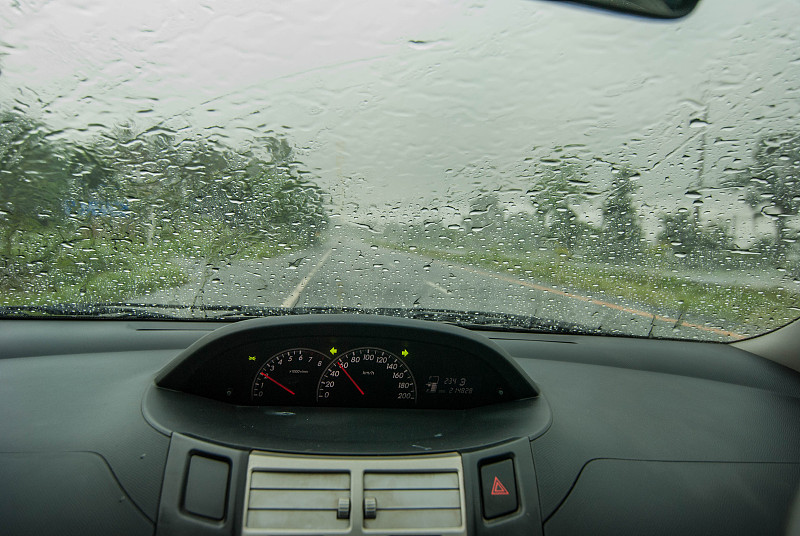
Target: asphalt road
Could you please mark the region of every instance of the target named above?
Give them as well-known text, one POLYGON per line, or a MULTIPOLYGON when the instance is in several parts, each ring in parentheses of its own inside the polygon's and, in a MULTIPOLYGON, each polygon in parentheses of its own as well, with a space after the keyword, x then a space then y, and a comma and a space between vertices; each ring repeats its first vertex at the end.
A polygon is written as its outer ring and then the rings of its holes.
POLYGON ((595 296, 512 275, 375 246, 368 239, 338 238, 305 251, 259 261, 237 261, 225 266, 210 266, 203 263, 188 263, 184 267, 190 275, 190 283, 180 288, 154 292, 140 298, 143 303, 211 305, 246 305, 280 307, 305 307, 326 306, 410 308, 416 307, 512 313, 565 322, 626 334, 645 336, 731 340, 739 337, 723 327, 705 324, 699 319, 683 318, 679 321, 677 312, 595 296))

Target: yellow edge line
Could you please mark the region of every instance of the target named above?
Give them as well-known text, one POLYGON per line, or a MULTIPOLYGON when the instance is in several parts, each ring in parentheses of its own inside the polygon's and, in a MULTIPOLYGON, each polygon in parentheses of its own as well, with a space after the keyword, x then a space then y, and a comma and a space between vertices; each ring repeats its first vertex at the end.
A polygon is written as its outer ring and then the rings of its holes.
MULTIPOLYGON (((559 290, 555 288, 545 286, 482 270, 461 266, 457 266, 463 270, 482 275, 496 278, 506 282, 512 283, 561 296, 570 298, 624 312, 673 324, 677 323, 679 319, 654 314, 638 309, 622 306, 608 302, 572 293, 559 290)), ((681 325, 713 333, 738 339, 744 339, 745 335, 726 330, 681 321, 681 325)))

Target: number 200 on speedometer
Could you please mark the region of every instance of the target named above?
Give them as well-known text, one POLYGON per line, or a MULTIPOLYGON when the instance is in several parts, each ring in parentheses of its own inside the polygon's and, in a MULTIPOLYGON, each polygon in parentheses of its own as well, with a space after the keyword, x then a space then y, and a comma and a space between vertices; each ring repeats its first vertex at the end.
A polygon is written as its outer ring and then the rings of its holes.
POLYGON ((317 402, 322 405, 345 406, 365 406, 406 407, 416 404, 417 394, 416 383, 410 370, 403 360, 390 352, 377 348, 359 348, 345 353, 328 365, 321 376, 317 390, 317 402))

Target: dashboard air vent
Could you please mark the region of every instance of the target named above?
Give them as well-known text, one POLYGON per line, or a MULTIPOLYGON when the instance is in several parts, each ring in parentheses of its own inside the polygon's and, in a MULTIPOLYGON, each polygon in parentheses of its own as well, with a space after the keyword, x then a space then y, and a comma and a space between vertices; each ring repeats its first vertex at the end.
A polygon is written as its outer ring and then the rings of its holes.
POLYGON ((283 454, 253 451, 249 457, 247 487, 243 516, 242 536, 383 536, 387 535, 440 536, 466 536, 466 512, 461 455, 455 453, 401 456, 316 456, 283 454))
POLYGON ((407 529, 454 529, 462 526, 462 509, 459 474, 455 471, 448 472, 418 472, 412 473, 364 472, 364 527, 368 529, 378 529, 396 531, 407 529))
POLYGON ((303 529, 312 530, 335 529, 347 529, 349 525, 350 497, 350 474, 345 472, 301 472, 255 471, 251 473, 246 526, 250 528, 261 529, 303 529))

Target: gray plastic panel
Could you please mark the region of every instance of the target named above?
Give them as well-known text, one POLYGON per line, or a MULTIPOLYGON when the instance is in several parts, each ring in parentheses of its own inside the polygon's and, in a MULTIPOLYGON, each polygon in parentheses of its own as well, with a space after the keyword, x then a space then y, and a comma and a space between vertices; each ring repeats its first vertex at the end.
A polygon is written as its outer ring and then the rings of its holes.
POLYGON ((800 373, 727 344, 720 343, 647 339, 635 339, 626 337, 580 336, 571 335, 559 336, 531 334, 506 334, 491 337, 511 355, 518 358, 578 363, 652 372, 711 380, 768 390, 793 396, 800 396, 800 373))
POLYGON ((545 525, 545 536, 585 534, 616 536, 620 534, 675 535, 741 535, 784 536, 791 501, 800 487, 800 464, 654 462, 615 460, 595 460, 587 465, 566 501, 545 525))
POLYGON ((88 353, 108 353, 165 349, 182 350, 209 332, 220 327, 225 323, 192 321, 182 322, 158 321, 45 319, 41 318, 34 320, 11 319, 0 322, 0 359, 34 356, 62 355, 88 353))
POLYGON ((30 454, 0 454, 0 533, 4 536, 89 536, 93 535, 144 536, 153 534, 154 526, 121 489, 102 457, 92 452, 55 452, 30 454))
POLYGON ((169 438, 152 428, 142 416, 141 399, 155 372, 174 352, 148 351, 0 359, 0 439, 0 452, 94 451, 101 455, 131 499, 151 520, 155 522, 169 438))
POLYGON ((540 360, 526 360, 521 363, 546 386, 545 395, 553 409, 554 421, 547 433, 533 441, 532 445, 541 497, 543 516, 546 520, 564 499, 586 463, 596 458, 678 461, 799 463, 800 456, 800 398, 709 380, 614 367, 540 360))

